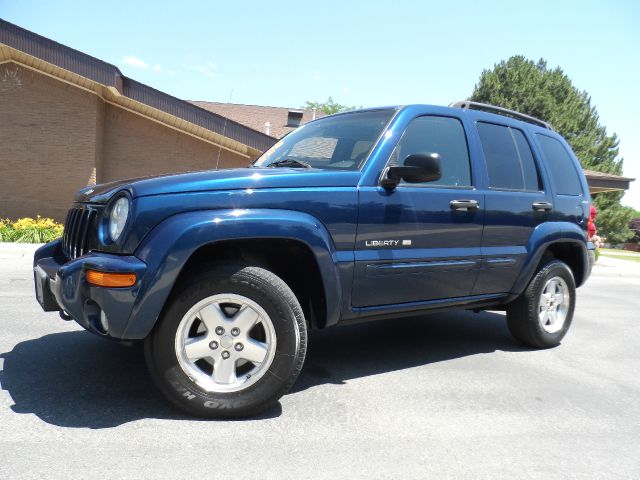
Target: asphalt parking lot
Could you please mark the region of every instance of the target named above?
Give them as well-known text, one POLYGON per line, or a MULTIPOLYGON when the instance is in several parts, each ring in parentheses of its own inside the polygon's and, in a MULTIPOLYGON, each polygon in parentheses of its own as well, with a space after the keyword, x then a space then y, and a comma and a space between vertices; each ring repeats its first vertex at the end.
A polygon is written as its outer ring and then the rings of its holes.
POLYGON ((580 289, 573 327, 560 348, 543 351, 526 350, 511 340, 502 313, 457 312, 412 319, 386 321, 314 333, 311 337, 306 366, 293 390, 276 407, 260 418, 242 421, 202 421, 183 416, 166 403, 148 378, 141 349, 105 341, 81 330, 76 324, 42 312, 34 299, 30 255, 0 255, 0 478, 295 478, 640 478, 640 275, 630 268, 620 277, 614 267, 598 267, 587 285, 580 289))

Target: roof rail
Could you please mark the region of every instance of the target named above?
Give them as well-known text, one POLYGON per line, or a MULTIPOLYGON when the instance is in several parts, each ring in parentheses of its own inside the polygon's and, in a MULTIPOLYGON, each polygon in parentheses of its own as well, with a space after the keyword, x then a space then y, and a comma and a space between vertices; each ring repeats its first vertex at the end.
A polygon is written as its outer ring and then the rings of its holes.
POLYGON ((487 104, 470 101, 458 101, 450 104, 449 107, 457 108, 461 108, 465 110, 471 109, 484 111, 510 117, 537 125, 550 130, 553 130, 552 126, 548 123, 534 117, 512 110, 487 104))

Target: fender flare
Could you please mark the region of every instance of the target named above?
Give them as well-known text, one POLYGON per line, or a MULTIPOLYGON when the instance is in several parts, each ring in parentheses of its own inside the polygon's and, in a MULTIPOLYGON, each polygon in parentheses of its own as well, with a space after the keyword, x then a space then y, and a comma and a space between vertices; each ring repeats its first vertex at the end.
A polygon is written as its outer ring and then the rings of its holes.
POLYGON ((527 256, 522 270, 513 285, 511 293, 516 296, 521 294, 525 289, 533 277, 545 251, 553 244, 564 243, 579 247, 582 255, 581 261, 583 262, 583 278, 576 278, 576 286, 582 285, 588 276, 590 263, 588 254, 586 234, 578 225, 567 222, 546 222, 537 226, 530 237, 527 246, 527 256))
POLYGON ((335 247, 328 231, 318 219, 306 213, 295 211, 276 209, 226 209, 192 211, 171 216, 156 226, 147 236, 137 249, 135 255, 147 265, 147 274, 143 279, 137 300, 125 328, 124 338, 135 339, 145 338, 152 330, 182 269, 193 253, 201 247, 222 241, 263 238, 296 240, 307 245, 315 257, 322 279, 325 294, 327 325, 336 323, 340 317, 342 304, 341 283, 335 257, 335 247))

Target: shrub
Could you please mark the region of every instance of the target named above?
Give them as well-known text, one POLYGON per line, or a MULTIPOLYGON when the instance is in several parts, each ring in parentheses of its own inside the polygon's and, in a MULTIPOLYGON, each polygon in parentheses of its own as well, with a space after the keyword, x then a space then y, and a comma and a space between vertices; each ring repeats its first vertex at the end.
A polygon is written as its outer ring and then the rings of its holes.
POLYGON ((0 241, 2 242, 6 242, 10 241, 11 234, 12 230, 10 226, 10 222, 9 221, 4 219, 0 219, 0 241))
POLYGON ((23 218, 13 221, 7 219, 3 220, 0 219, 0 241, 5 242, 30 243, 46 243, 62 236, 63 226, 52 219, 38 216, 35 219, 31 218, 23 218))
POLYGON ((629 223, 628 225, 630 229, 634 234, 632 238, 627 241, 630 243, 640 243, 640 218, 633 218, 629 223))

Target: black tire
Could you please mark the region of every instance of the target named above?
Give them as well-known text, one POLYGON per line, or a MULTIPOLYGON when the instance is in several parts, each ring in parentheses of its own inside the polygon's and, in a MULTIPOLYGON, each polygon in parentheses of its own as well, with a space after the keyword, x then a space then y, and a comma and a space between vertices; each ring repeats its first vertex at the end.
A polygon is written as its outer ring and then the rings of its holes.
POLYGON ((307 342, 307 331, 303 312, 297 299, 285 282, 273 273, 262 268, 240 264, 210 265, 189 274, 188 279, 173 295, 150 336, 145 341, 145 356, 147 365, 156 384, 166 397, 183 411, 195 416, 210 418, 236 418, 256 415, 272 406, 286 393, 296 380, 304 362, 307 342), (216 294, 232 294, 244 296, 259 305, 269 316, 277 337, 275 353, 268 370, 254 383, 241 390, 233 392, 209 392, 192 380, 179 364, 175 346, 178 327, 185 314, 199 301, 216 294))
POLYGON ((575 307, 575 281, 571 270, 564 262, 554 259, 543 265, 533 278, 524 292, 513 302, 507 306, 507 323, 512 336, 521 343, 527 346, 539 349, 550 348, 559 345, 566 334, 571 324, 575 307), (556 332, 550 333, 543 328, 538 316, 541 296, 547 281, 555 277, 559 277, 564 280, 568 289, 569 304, 565 319, 561 329, 556 332))

